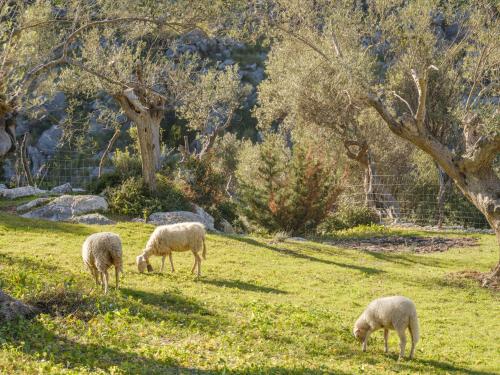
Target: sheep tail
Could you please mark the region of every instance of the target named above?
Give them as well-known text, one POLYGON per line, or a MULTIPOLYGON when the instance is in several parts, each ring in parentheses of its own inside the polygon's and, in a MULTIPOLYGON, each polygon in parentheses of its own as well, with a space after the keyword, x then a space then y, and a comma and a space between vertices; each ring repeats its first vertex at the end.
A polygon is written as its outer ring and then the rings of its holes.
POLYGON ((412 342, 416 343, 419 339, 419 324, 418 319, 416 313, 412 315, 411 314, 409 325, 410 330, 412 338, 412 342))
POLYGON ((206 260, 206 247, 205 240, 203 237, 203 248, 202 255, 204 260, 206 260))

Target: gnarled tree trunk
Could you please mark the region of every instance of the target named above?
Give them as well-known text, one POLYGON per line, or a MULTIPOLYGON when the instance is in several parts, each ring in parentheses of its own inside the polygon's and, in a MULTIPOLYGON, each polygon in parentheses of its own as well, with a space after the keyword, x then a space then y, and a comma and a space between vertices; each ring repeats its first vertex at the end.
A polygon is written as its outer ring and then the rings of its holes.
MULTIPOLYGON (((415 77, 415 83, 418 87, 419 97, 417 113, 413 116, 405 115, 396 119, 376 95, 368 95, 366 100, 379 114, 393 133, 411 142, 431 156, 434 160, 455 183, 466 197, 483 213, 495 233, 500 247, 500 179, 493 169, 493 161, 500 152, 500 134, 481 135, 477 130, 479 123, 479 118, 475 116, 469 118, 464 122, 463 135, 465 149, 462 154, 458 155, 434 137, 426 127, 425 120, 426 92, 427 88, 427 72, 423 78, 415 77)), ((485 285, 494 278, 500 278, 500 260, 489 277, 485 281, 485 285)))
POLYGON ((160 167, 160 158, 161 154, 160 145, 160 124, 164 115, 163 111, 149 108, 142 104, 139 99, 132 90, 125 90, 123 94, 115 95, 116 99, 127 116, 136 125, 142 164, 142 172, 144 180, 152 192, 157 190, 156 172, 160 167))

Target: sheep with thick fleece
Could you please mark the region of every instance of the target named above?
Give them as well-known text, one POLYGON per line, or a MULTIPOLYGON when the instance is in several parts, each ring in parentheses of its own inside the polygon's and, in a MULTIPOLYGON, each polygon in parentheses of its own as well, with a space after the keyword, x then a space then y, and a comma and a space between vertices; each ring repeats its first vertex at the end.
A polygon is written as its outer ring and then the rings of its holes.
POLYGON ((410 359, 414 357, 414 353, 416 344, 419 339, 419 327, 415 304, 408 298, 401 296, 391 296, 377 299, 371 302, 355 323, 353 332, 356 338, 362 342, 362 350, 366 351, 368 338, 373 331, 384 328, 385 352, 388 353, 388 341, 389 329, 393 329, 397 331, 400 339, 400 349, 399 360, 404 357, 406 342, 406 336, 405 332, 408 327, 412 338, 412 344, 410 354, 410 359))
POLYGON ((105 294, 108 290, 108 268, 114 265, 115 269, 116 286, 117 290, 119 286, 119 273, 123 272, 122 267, 122 246, 120 238, 117 234, 106 232, 91 234, 85 241, 82 247, 82 257, 85 265, 94 277, 97 285, 100 285, 99 277, 100 275, 105 294))
POLYGON ((193 273, 197 267, 197 275, 201 276, 201 258, 199 253, 202 253, 203 259, 206 259, 205 228, 202 223, 192 222, 187 222, 169 225, 163 225, 156 228, 150 237, 142 254, 136 257, 136 261, 139 272, 143 272, 147 269, 150 273, 153 269, 149 262, 149 258, 154 255, 158 256, 162 256, 162 262, 161 271, 163 272, 166 255, 169 256, 172 272, 174 272, 174 268, 172 256, 172 252, 191 251, 196 259, 192 271, 193 273))

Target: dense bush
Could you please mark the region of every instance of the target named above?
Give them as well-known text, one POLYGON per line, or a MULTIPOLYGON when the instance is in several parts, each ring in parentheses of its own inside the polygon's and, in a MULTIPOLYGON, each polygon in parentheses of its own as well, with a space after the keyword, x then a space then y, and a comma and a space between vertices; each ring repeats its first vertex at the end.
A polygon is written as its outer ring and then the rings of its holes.
POLYGON ((322 223, 318 226, 317 231, 319 234, 323 235, 331 233, 337 230, 341 230, 351 228, 362 225, 368 225, 378 223, 380 220, 376 211, 368 207, 343 204, 336 210, 328 215, 322 223))
POLYGON ((134 176, 140 176, 142 172, 142 166, 140 157, 137 152, 132 152, 128 147, 122 151, 118 149, 115 151, 112 160, 113 165, 116 171, 122 178, 124 180, 129 177, 134 176))
POLYGON ((192 208, 190 203, 179 189, 167 180, 164 176, 158 175, 158 191, 155 193, 151 193, 141 177, 130 177, 118 186, 108 189, 107 194, 111 211, 118 214, 129 216, 140 216, 145 218, 153 212, 160 211, 168 211, 185 210, 190 211, 192 208))
POLYGON ((253 145, 249 142, 245 144, 240 155, 240 163, 237 170, 238 189, 241 213, 253 224, 269 231, 284 231, 298 234, 313 231, 335 204, 341 190, 339 169, 337 163, 321 150, 318 140, 310 134, 292 134, 291 139, 285 134, 268 133, 261 144, 253 145))

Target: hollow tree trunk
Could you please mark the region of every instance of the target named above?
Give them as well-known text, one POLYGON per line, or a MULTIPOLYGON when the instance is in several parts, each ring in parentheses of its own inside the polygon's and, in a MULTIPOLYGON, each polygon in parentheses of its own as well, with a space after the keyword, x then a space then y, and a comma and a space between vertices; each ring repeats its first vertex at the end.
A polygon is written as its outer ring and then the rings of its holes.
POLYGON ((442 168, 437 165, 438 174, 439 188, 437 199, 437 224, 438 228, 442 228, 443 223, 444 219, 444 205, 446 201, 446 197, 447 193, 451 186, 451 180, 448 175, 444 172, 442 168))

